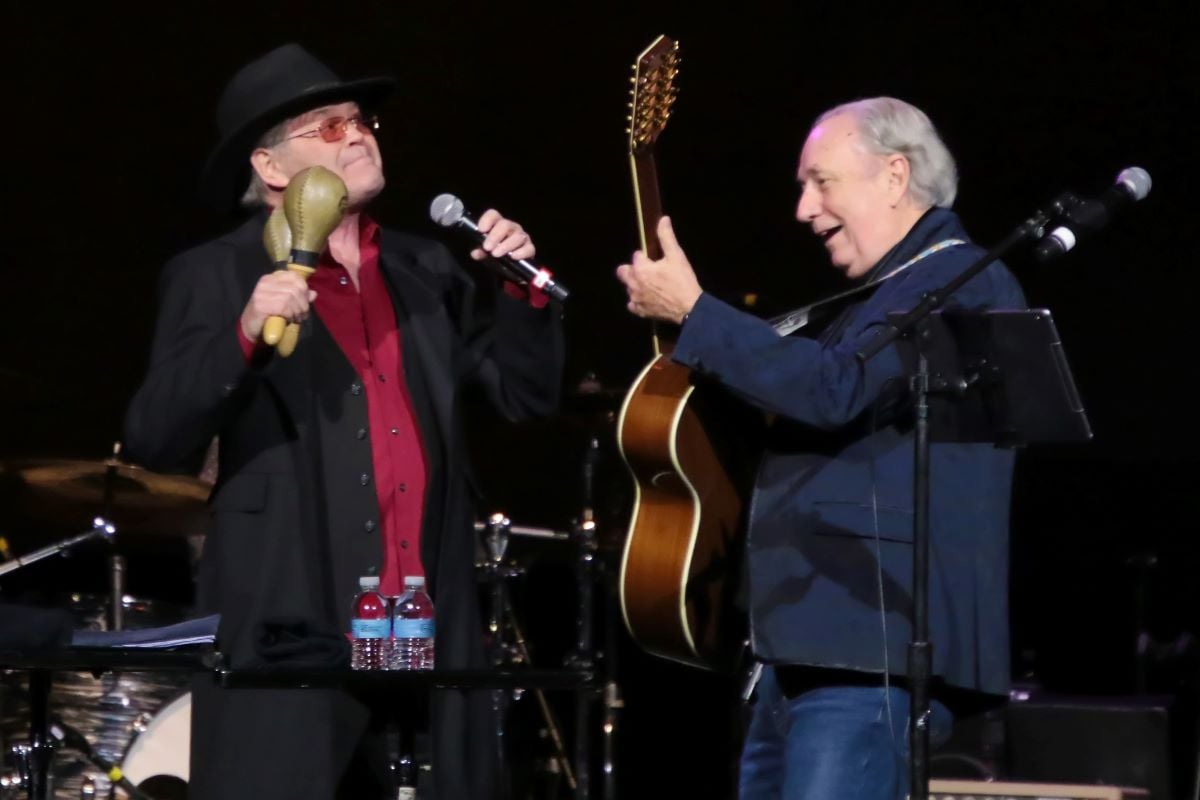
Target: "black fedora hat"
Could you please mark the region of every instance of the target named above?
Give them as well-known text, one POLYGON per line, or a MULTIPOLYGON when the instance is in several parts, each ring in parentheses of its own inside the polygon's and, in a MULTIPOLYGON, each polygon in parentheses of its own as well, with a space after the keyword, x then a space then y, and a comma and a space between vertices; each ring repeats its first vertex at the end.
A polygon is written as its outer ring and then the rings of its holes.
POLYGON ((374 106, 395 87, 395 81, 389 77, 375 77, 344 81, 327 66, 298 44, 288 42, 243 67, 228 83, 219 100, 216 117, 221 141, 209 156, 201 176, 200 191, 203 199, 219 211, 232 212, 249 181, 250 171, 249 156, 258 140, 275 125, 288 118, 327 104, 352 100, 368 107, 374 106))

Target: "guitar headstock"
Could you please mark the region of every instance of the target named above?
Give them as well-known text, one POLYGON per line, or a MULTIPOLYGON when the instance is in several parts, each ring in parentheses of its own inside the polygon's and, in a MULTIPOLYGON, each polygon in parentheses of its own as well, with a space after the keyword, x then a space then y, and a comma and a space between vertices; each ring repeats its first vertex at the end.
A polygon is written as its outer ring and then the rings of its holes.
POLYGON ((666 125, 677 94, 675 83, 680 60, 678 42, 660 34, 639 56, 633 68, 630 109, 628 134, 630 153, 635 154, 652 147, 666 125))

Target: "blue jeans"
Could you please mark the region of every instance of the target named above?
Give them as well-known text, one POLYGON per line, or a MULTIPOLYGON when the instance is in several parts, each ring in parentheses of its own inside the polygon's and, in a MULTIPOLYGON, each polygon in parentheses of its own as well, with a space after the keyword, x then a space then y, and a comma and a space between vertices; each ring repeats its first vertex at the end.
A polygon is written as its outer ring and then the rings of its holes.
MULTIPOLYGON (((739 800, 904 800, 909 788, 907 735, 909 695, 905 688, 865 686, 825 686, 805 691, 788 700, 781 691, 773 667, 764 667, 741 759, 739 800)), ((930 720, 930 744, 941 743, 949 736, 953 716, 941 703, 932 702, 930 720)))

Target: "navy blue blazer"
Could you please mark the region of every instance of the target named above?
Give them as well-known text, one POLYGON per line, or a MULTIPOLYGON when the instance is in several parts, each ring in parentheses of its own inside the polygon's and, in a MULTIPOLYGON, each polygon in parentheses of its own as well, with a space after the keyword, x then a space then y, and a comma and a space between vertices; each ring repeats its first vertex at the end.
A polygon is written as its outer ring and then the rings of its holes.
MULTIPOLYGON (((925 214, 903 240, 866 276, 884 275, 936 243, 952 238, 966 241, 927 256, 851 305, 819 339, 778 336, 767 323, 704 294, 683 327, 672 358, 712 379, 752 405, 773 415, 750 506, 747 548, 749 611, 753 652, 762 661, 904 675, 912 617, 911 579, 913 466, 912 418, 899 350, 893 345, 863 366, 853 355, 876 334, 889 312, 910 310, 924 293, 945 283, 984 253, 968 239, 956 214, 937 208, 925 214)), ((1007 583, 1009 510, 1014 453, 985 444, 934 444, 932 448, 930 533, 931 551, 929 610, 935 675, 951 686, 998 694, 1007 693, 1010 676, 1007 583)), ((1018 281, 1002 263, 994 263, 955 294, 949 308, 1026 308, 1018 281)))

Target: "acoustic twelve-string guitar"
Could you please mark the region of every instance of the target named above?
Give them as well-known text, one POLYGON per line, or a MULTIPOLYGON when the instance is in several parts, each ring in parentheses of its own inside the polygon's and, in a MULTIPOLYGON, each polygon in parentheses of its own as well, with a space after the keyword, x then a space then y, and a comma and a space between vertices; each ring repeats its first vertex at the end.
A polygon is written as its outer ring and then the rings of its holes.
MULTIPOLYGON (((635 483, 634 507, 621 565, 620 594, 623 615, 630 634, 647 652, 690 665, 713 670, 733 667, 745 633, 744 617, 732 604, 741 566, 743 501, 749 475, 737 445, 745 444, 734 407, 723 393, 699 386, 692 371, 669 360, 677 328, 654 326, 654 358, 641 372, 624 400, 618 423, 618 445, 635 483)), ((663 255, 655 230, 662 211, 653 150, 676 98, 675 80, 679 65, 678 43, 661 35, 639 56, 634 66, 629 135, 629 151, 641 248, 653 259, 663 255)))

